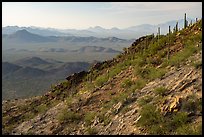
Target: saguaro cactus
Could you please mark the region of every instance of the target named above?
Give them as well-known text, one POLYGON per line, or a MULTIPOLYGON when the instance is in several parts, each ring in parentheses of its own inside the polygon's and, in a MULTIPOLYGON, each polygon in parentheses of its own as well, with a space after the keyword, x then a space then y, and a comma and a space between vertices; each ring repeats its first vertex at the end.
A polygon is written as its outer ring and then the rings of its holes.
POLYGON ((184 28, 188 27, 187 26, 186 14, 185 12, 184 19, 184 28))
POLYGON ((178 32, 178 23, 177 21, 175 31, 178 32))
POLYGON ((158 27, 158 45, 159 47, 159 43, 160 33, 160 27, 158 27))
POLYGON ((170 44, 171 40, 170 38, 171 30, 169 25, 169 36, 168 34, 169 38, 169 41, 167 54, 167 58, 169 61, 170 48, 170 46, 171 42, 170 44))

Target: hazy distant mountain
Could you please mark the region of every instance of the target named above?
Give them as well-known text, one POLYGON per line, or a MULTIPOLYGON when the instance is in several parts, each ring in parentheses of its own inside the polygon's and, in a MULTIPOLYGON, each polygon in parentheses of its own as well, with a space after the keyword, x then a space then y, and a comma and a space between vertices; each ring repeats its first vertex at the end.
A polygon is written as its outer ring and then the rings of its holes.
POLYGON ((4 35, 4 39, 12 42, 29 42, 27 43, 32 42, 37 42, 35 43, 42 42, 54 42, 54 40, 48 37, 42 36, 28 32, 27 30, 23 29, 24 30, 19 30, 12 34, 5 36, 4 35))
POLYGON ((7 27, 3 27, 2 30, 2 34, 12 34, 19 30, 23 30, 24 29, 30 32, 31 33, 32 33, 44 36, 70 36, 71 34, 61 32, 56 29, 51 29, 36 27, 26 27, 10 26, 5 26, 7 27))
POLYGON ((74 52, 78 52, 82 53, 89 52, 97 52, 112 53, 119 53, 121 52, 111 49, 113 48, 109 48, 94 46, 85 46, 79 49, 71 51, 74 52))
POLYGON ((43 59, 36 57, 32 57, 30 58, 24 58, 15 62, 21 64, 22 66, 17 65, 13 63, 6 62, 2 62, 2 81, 3 85, 2 90, 2 95, 3 99, 10 99, 15 97, 16 98, 27 97, 36 95, 40 95, 45 92, 45 90, 49 88, 52 83, 55 83, 65 79, 63 78, 77 72, 79 72, 84 70, 88 70, 90 64, 85 62, 76 62, 66 63, 58 61, 51 59, 43 59), (40 65, 41 63, 41 70, 40 67, 36 69, 36 65, 40 65), (45 68, 49 65, 49 69, 43 69, 43 65, 45 68))
POLYGON ((87 71, 90 65, 89 63, 83 62, 67 62, 69 63, 65 63, 59 67, 48 71, 50 72, 48 73, 52 74, 63 77, 63 76, 67 76, 74 73, 86 70, 87 71))
POLYGON ((14 64, 7 62, 2 62, 2 75, 5 75, 9 73, 12 73, 21 68, 22 68, 22 67, 15 64, 14 64))
POLYGON ((46 52, 66 52, 69 51, 63 48, 40 48, 39 51, 46 52))
POLYGON ((31 77, 43 76, 47 73, 45 71, 35 68, 28 67, 24 67, 11 63, 6 62, 2 62, 2 76, 5 76, 13 78, 15 77, 17 78, 21 77, 23 78, 28 77, 26 78, 31 77))
MULTIPOLYGON (((180 20, 175 20, 155 25, 148 24, 144 24, 133 26, 123 29, 121 29, 114 27, 110 29, 106 29, 100 26, 91 27, 87 29, 82 30, 72 29, 63 29, 65 30, 59 29, 50 29, 34 27, 23 27, 13 26, 3 27, 2 30, 2 34, 10 34, 22 29, 26 29, 28 31, 32 33, 41 35, 46 36, 72 36, 89 37, 91 36, 104 38, 105 37, 115 37, 125 39, 135 39, 143 35, 151 34, 153 33, 157 33, 157 30, 159 26, 161 29, 161 33, 164 34, 168 32, 168 26, 170 25, 172 29, 175 26, 177 21, 178 21, 180 29, 181 28, 183 28, 183 19, 178 19, 180 20)), ((187 19, 190 24, 190 21, 195 22, 195 19, 189 18, 187 18, 187 19)))
POLYGON ((51 64, 51 63, 44 60, 38 57, 27 57, 22 59, 21 59, 14 62, 14 63, 19 65, 22 66, 33 67, 41 65, 44 65, 51 64))
MULTIPOLYGON (((4 35, 2 38, 3 43, 6 44, 10 43, 12 45, 24 43, 27 43, 28 45, 31 43, 42 43, 42 44, 47 42, 51 43, 68 43, 72 45, 72 44, 77 43, 82 44, 82 43, 86 44, 101 43, 107 44, 108 43, 123 43, 132 42, 132 40, 120 39, 121 38, 112 37, 100 38, 91 36, 87 37, 73 36, 43 36, 31 33, 26 30, 19 30, 12 34, 4 35)), ((58 47, 58 48, 49 49, 51 53, 52 52, 65 52, 63 49, 58 47)), ((47 49, 43 49, 41 50, 45 50, 47 49)))
POLYGON ((49 74, 45 71, 37 68, 28 67, 24 67, 20 69, 14 72, 16 73, 12 74, 12 78, 13 77, 19 78, 18 77, 26 78, 41 77, 46 76, 44 75, 49 74))

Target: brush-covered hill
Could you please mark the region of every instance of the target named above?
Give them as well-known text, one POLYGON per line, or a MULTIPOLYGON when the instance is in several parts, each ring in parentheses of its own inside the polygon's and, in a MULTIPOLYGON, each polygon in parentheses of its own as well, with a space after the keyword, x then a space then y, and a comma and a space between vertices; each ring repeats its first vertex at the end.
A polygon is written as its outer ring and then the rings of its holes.
POLYGON ((101 63, 97 63, 87 72, 83 71, 67 77, 65 81, 54 86, 44 95, 26 99, 11 100, 3 101, 2 105, 2 109, 3 124, 2 128, 3 134, 35 134, 39 135, 44 134, 48 135, 55 134, 59 135, 92 134, 115 134, 142 135, 153 134, 166 135, 190 134, 194 135, 198 134, 202 134, 202 44, 202 20, 199 21, 179 31, 171 33, 170 35, 162 35, 158 36, 150 35, 139 38, 128 48, 124 49, 124 52, 115 58, 101 63), (166 58, 169 52, 169 59, 166 58))

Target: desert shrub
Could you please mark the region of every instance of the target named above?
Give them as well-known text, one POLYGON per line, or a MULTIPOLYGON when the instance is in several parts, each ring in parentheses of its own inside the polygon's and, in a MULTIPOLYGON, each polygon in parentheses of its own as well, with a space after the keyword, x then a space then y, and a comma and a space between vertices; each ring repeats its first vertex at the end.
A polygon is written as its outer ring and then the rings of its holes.
POLYGON ((193 65, 196 69, 201 68, 202 68, 202 61, 196 61, 198 62, 194 62, 193 65))
POLYGON ((157 66, 161 64, 162 62, 162 60, 160 56, 155 56, 151 58, 148 58, 147 61, 148 63, 154 65, 152 66, 157 66))
POLYGON ((149 130, 150 135, 166 135, 167 134, 167 130, 169 129, 164 129, 167 127, 165 127, 161 124, 154 124, 156 125, 152 125, 149 130))
POLYGON ((164 116, 162 115, 159 110, 157 110, 155 105, 151 104, 147 104, 143 106, 140 113, 141 117, 138 122, 137 125, 142 126, 146 128, 149 134, 159 135, 172 134, 184 134, 182 133, 189 134, 196 134, 200 133, 201 130, 196 130, 188 126, 189 124, 190 118, 189 118, 187 113, 185 112, 179 112, 171 114, 172 115, 164 116))
POLYGON ((147 79, 153 80, 157 78, 160 78, 166 74, 166 70, 161 68, 155 69, 157 68, 152 67, 153 68, 150 68, 148 76, 147 74, 147 79))
POLYGON ((181 51, 175 54, 170 58, 169 63, 171 66, 178 66, 189 57, 198 50, 197 49, 194 45, 190 45, 186 44, 188 45, 181 51))
POLYGON ((94 89, 95 87, 93 83, 91 82, 86 82, 84 83, 85 85, 84 86, 86 90, 90 91, 94 89))
POLYGON ((43 113, 47 111, 48 110, 48 106, 46 104, 42 104, 42 105, 36 107, 36 109, 39 113, 43 113))
POLYGON ((59 121, 64 123, 69 122, 79 122, 81 118, 80 114, 77 113, 72 111, 63 110, 58 116, 58 119, 59 121))
POLYGON ((197 134, 195 130, 193 130, 192 126, 188 124, 185 124, 177 128, 175 132, 176 132, 177 135, 196 135, 197 134))
POLYGON ((105 115, 104 113, 100 113, 98 116, 99 118, 99 122, 103 123, 102 122, 104 123, 104 127, 105 126, 109 124, 111 120, 110 117, 106 116, 105 115))
POLYGON ((167 55, 167 49, 165 49, 160 51, 159 51, 157 55, 161 58, 165 58, 167 55))
POLYGON ((127 98, 129 93, 127 92, 123 92, 117 95, 112 98, 111 102, 113 102, 113 104, 120 102, 122 102, 127 98))
POLYGON ((146 81, 144 79, 140 78, 138 79, 134 82, 133 83, 130 87, 125 90, 129 90, 126 92, 132 93, 136 92, 137 89, 141 89, 146 85, 146 81))
POLYGON ((160 78, 165 75, 166 71, 164 68, 157 68, 149 66, 148 66, 144 68, 139 68, 135 70, 135 73, 141 77, 141 78, 146 79, 151 81, 152 80, 157 79, 155 78, 160 78))
POLYGON ((96 86, 101 86, 106 82, 108 81, 108 76, 106 75, 101 75, 103 76, 99 76, 97 77, 95 82, 96 86))
POLYGON ((124 114, 125 113, 131 110, 132 110, 132 108, 127 106, 124 106, 121 110, 120 112, 124 114))
MULTIPOLYGON (((168 37, 166 36, 160 36, 159 42, 157 37, 156 40, 156 41, 150 44, 148 50, 147 50, 149 54, 153 55, 157 54, 157 52, 165 47, 168 41, 168 37)), ((172 39, 173 42, 173 35, 171 39, 172 39)))
POLYGON ((133 83, 130 79, 126 79, 122 82, 121 87, 124 88, 129 88, 133 83))
POLYGON ((138 100, 138 104, 141 106, 143 106, 149 103, 153 100, 153 96, 147 95, 143 97, 138 100))
POLYGON ((114 77, 115 76, 121 72, 121 68, 117 65, 116 67, 109 71, 109 74, 108 74, 110 78, 114 77))
POLYGON ((84 122, 85 120, 86 125, 90 125, 96 114, 95 112, 89 112, 87 113, 86 113, 84 117, 84 122))
POLYGON ((64 86, 62 87, 66 87, 70 85, 70 82, 66 81, 63 81, 61 84, 64 86))
POLYGON ((151 104, 146 104, 146 106, 145 104, 141 110, 140 115, 141 113, 141 118, 139 119, 138 124, 139 124, 146 127, 151 127, 152 125, 159 124, 163 120, 161 115, 159 111, 155 109, 157 108, 153 105, 151 104))
POLYGON ((136 89, 140 89, 144 87, 145 86, 147 82, 143 79, 138 79, 134 84, 134 85, 136 89))
POLYGON ((66 105, 69 106, 70 106, 73 100, 73 96, 69 95, 71 96, 68 96, 66 99, 66 105))
POLYGON ((156 89, 154 91, 156 95, 161 95, 162 96, 166 95, 167 89, 165 87, 161 86, 161 87, 154 88, 156 89))
POLYGON ((172 121, 171 119, 170 124, 171 128, 173 128, 177 129, 179 127, 183 126, 185 123, 186 125, 189 119, 188 118, 188 114, 185 112, 179 112, 172 115, 172 121))
POLYGON ((123 63, 123 65, 124 67, 131 66, 133 62, 131 59, 127 59, 129 60, 125 60, 123 63))
POLYGON ((198 124, 195 129, 195 134, 202 135, 202 122, 198 124))
POLYGON ((187 96, 187 98, 182 101, 181 111, 182 110, 183 111, 196 113, 196 111, 200 111, 201 113, 202 109, 202 99, 199 99, 195 96, 197 95, 192 94, 192 95, 187 96))
POLYGON ((87 129, 88 134, 91 135, 96 135, 98 132, 96 128, 92 127, 93 128, 89 127, 87 129))
POLYGON ((146 63, 146 55, 137 54, 137 55, 133 62, 133 65, 137 67, 141 67, 145 65, 146 63))
POLYGON ((188 40, 187 42, 189 42, 187 44, 189 45, 193 45, 197 42, 203 41, 202 40, 202 32, 199 33, 195 35, 196 34, 191 34, 188 38, 187 36, 188 40))

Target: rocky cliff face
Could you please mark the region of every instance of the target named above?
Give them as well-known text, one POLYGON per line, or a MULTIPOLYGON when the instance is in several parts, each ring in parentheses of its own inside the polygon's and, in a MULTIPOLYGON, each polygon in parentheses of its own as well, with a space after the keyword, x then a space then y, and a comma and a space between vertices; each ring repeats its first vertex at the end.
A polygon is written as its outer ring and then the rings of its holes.
POLYGON ((39 135, 44 134, 103 134, 131 134, 135 135, 146 134, 202 134, 202 39, 202 20, 178 32, 175 32, 170 35, 160 37, 158 42, 158 38, 152 35, 143 37, 137 40, 118 57, 111 60, 96 64, 87 72, 80 72, 68 77, 66 81, 60 83, 53 87, 44 95, 27 99, 11 100, 4 101, 2 104, 3 114, 3 134, 35 134, 39 135), (168 50, 168 45, 170 45, 170 58, 168 61, 166 57, 168 50))

